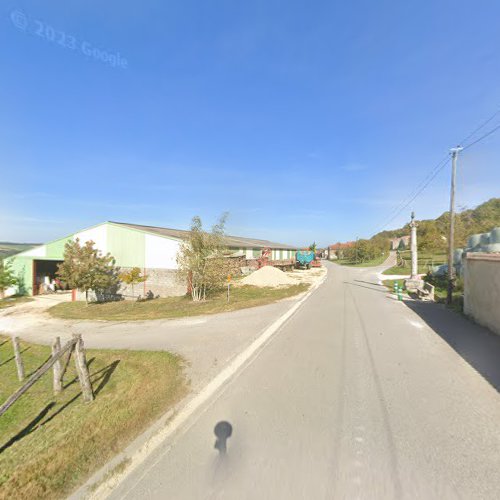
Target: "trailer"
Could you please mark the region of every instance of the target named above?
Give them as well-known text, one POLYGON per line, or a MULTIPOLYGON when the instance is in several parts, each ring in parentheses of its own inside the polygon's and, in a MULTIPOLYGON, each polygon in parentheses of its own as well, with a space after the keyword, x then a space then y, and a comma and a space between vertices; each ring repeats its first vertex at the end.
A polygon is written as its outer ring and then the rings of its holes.
POLYGON ((301 250, 297 251, 296 256, 297 265, 299 268, 299 266, 303 268, 309 269, 315 259, 315 252, 311 250, 301 250))

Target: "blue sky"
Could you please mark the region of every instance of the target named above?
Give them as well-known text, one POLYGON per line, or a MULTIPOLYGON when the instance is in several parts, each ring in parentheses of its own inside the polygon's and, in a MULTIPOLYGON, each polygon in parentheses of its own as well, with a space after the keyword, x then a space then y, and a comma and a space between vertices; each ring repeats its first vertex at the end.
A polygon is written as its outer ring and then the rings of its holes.
MULTIPOLYGON (((231 212, 227 232, 303 245, 315 240, 321 244, 371 236, 388 220, 391 213, 454 144, 500 107, 500 4, 496 1, 290 1, 98 1, 46 2, 6 0, 0 8, 0 241, 47 241, 108 219, 186 229, 192 216, 198 213, 210 225, 223 210, 231 212), (121 61, 122 67, 101 60, 103 51, 121 61)), ((457 205, 470 207, 500 194, 500 131, 464 153, 459 164, 457 205)), ((412 208, 420 219, 439 215, 448 207, 449 171, 446 167, 431 184, 389 227, 398 227, 408 220, 412 208)))

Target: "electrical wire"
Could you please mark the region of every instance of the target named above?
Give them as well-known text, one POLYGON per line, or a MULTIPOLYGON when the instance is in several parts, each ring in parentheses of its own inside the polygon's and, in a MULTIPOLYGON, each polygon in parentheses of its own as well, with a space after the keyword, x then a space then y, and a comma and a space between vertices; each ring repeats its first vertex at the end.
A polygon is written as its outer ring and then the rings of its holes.
POLYGON ((467 145, 463 146, 463 150, 469 149, 471 147, 480 142, 487 137, 491 135, 499 129, 500 129, 500 124, 499 124, 491 130, 471 143, 470 143, 467 145))
MULTIPOLYGON (((386 223, 381 226, 378 232, 384 229, 405 209, 409 206, 430 183, 444 167, 449 162, 449 154, 435 166, 410 194, 407 198, 403 199, 393 211, 389 215, 390 219, 386 223), (405 202, 409 197, 409 201, 405 202)), ((500 114, 500 109, 498 109, 480 125, 465 137, 459 144, 463 144, 474 136, 478 132, 482 129, 496 117, 500 114)), ((462 150, 466 150, 480 142, 500 129, 500 124, 470 143, 463 146, 462 150)))

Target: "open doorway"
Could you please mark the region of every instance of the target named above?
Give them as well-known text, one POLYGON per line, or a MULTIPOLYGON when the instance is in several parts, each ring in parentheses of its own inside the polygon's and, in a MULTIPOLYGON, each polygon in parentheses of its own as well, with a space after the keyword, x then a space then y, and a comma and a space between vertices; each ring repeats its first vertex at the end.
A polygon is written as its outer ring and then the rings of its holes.
POLYGON ((57 278, 56 273, 58 264, 64 261, 60 260, 33 260, 33 295, 37 295, 55 292, 57 287, 56 282, 57 278))

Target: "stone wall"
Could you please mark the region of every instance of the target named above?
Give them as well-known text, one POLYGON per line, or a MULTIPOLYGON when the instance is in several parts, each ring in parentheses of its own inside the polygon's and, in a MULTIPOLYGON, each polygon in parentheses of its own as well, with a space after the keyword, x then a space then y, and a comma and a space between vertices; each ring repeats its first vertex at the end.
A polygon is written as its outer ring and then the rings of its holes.
POLYGON ((464 312, 472 318, 478 323, 491 329, 495 333, 500 335, 500 253, 474 253, 466 253, 463 263, 464 291, 464 312))
MULTIPOLYGON (((133 290, 131 285, 125 285, 122 283, 116 293, 116 299, 132 300, 138 297, 147 297, 148 295, 164 297, 171 296, 181 296, 187 294, 187 286, 178 282, 176 276, 176 271, 171 269, 146 269, 147 281, 134 285, 133 290)), ((76 296, 76 300, 85 300, 85 294, 81 292, 77 292, 76 296)), ((89 299, 94 302, 97 298, 93 292, 89 292, 89 299)), ((132 268, 121 267, 119 272, 125 272, 132 268)))
MULTIPOLYGON (((136 296, 140 295, 144 297, 152 293, 155 297, 159 295, 160 297, 175 296, 181 296, 186 294, 188 286, 177 281, 176 270, 168 269, 146 269, 147 280, 143 283, 134 286, 135 297, 136 296)), ((131 286, 120 289, 120 293, 127 295, 131 295, 131 286)))

